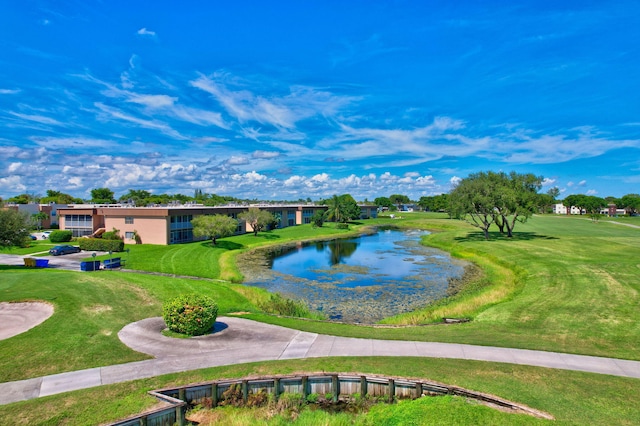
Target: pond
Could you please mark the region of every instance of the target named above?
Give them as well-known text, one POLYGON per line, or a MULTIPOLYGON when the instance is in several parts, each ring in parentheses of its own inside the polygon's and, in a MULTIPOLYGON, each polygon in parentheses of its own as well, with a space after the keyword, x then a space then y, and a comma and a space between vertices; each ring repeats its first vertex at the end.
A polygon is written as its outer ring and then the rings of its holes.
POLYGON ((264 262, 244 262, 243 272, 246 284, 262 287, 290 298, 303 301, 311 308, 322 312, 331 320, 355 323, 373 323, 383 318, 415 310, 432 301, 445 297, 452 292, 450 283, 461 279, 465 270, 465 263, 452 258, 448 253, 421 245, 420 240, 427 231, 411 231, 381 230, 374 234, 351 238, 285 246, 261 254, 264 262))

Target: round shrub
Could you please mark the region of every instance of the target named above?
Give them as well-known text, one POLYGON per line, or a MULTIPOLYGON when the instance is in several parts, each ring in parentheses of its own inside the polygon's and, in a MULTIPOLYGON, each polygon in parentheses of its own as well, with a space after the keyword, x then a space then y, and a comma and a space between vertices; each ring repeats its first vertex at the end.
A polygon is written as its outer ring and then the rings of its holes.
POLYGON ((165 302, 163 306, 163 318, 167 326, 171 331, 192 336, 196 336, 206 334, 210 332, 214 326, 218 311, 218 307, 214 300, 206 296, 196 294, 180 295, 172 300, 165 302))
POLYGON ((72 231, 64 230, 56 230, 51 232, 49 236, 49 240, 54 243, 66 242, 70 242, 71 241, 73 237, 72 235, 72 231))

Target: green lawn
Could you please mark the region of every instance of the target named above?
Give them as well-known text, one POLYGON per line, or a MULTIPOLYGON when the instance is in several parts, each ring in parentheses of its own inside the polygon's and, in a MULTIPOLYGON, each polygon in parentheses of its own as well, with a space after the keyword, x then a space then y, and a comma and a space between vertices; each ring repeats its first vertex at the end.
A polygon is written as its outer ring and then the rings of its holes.
MULTIPOLYGON (((473 361, 411 358, 366 357, 362 358, 344 357, 266 362, 214 368, 169 375, 78 391, 16 403, 0 407, 0 420, 4 420, 3 424, 28 425, 95 425, 122 419, 143 411, 157 404, 157 400, 147 395, 146 391, 182 384, 203 382, 207 380, 276 374, 291 374, 303 372, 349 372, 429 379, 499 396, 548 413, 555 417, 555 421, 541 420, 522 415, 505 414, 492 411, 488 413, 481 407, 467 407, 463 409, 454 403, 442 402, 436 410, 420 407, 407 410, 401 406, 380 409, 392 410, 393 418, 404 418, 408 420, 405 424, 488 425, 537 424, 563 425, 637 425, 640 417, 640 405, 635 403, 635 395, 640 394, 640 380, 577 372, 473 361)), ((217 424, 253 425, 258 424, 255 419, 235 413, 217 424)), ((321 424, 333 425, 346 424, 339 418, 331 422, 323 417, 321 424)))
MULTIPOLYGON (((472 322, 453 326, 428 326, 397 328, 374 328, 276 317, 260 314, 254 303, 263 293, 245 286, 223 282, 115 272, 84 273, 49 270, 29 270, 19 267, 0 267, 0 301, 43 300, 54 304, 56 309, 52 319, 21 335, 0 342, 0 381, 16 380, 78 369, 144 359, 145 355, 132 352, 118 341, 117 332, 127 323, 160 314, 162 301, 181 292, 198 291, 218 300, 221 314, 246 310, 251 318, 314 332, 357 337, 453 342, 545 350, 640 360, 640 281, 639 277, 640 229, 604 221, 593 223, 585 217, 537 216, 525 224, 517 224, 512 241, 494 232, 486 242, 479 231, 461 222, 448 220, 444 215, 402 214, 403 219, 379 219, 352 226, 350 231, 304 226, 227 238, 212 248, 208 242, 169 246, 130 246, 128 268, 202 277, 240 279, 232 260, 237 253, 260 245, 324 237, 336 232, 346 235, 370 223, 389 224, 435 230, 424 242, 480 265, 484 272, 467 291, 445 303, 387 320, 398 324, 428 323, 439 316, 471 316, 472 322)), ((413 376, 417 375, 496 394, 551 412, 565 424, 635 424, 640 416, 634 404, 624 403, 627 397, 638 393, 640 381, 569 372, 458 361, 421 360, 400 362, 371 359, 364 361, 350 359, 258 364, 211 371, 214 376, 236 377, 248 369, 286 372, 291 368, 373 372, 413 376)), ((116 406, 116 401, 93 405, 79 402, 124 395, 124 389, 133 389, 144 401, 131 397, 124 410, 133 413, 149 402, 142 397, 143 391, 167 381, 194 382, 196 372, 185 375, 121 385, 0 407, 0 419, 17 409, 26 419, 34 408, 58 399, 68 406, 91 411, 90 421, 68 424, 94 424, 113 412, 103 407, 116 406)), ((635 218, 624 218, 626 223, 640 224, 635 218)))

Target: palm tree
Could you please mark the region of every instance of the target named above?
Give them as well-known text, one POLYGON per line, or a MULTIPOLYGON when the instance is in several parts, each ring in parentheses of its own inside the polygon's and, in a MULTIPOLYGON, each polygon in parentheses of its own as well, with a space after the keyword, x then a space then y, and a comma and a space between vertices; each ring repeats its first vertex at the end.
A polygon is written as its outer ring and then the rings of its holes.
POLYGON ((334 220, 337 222, 343 222, 346 218, 344 205, 343 205, 339 196, 335 195, 332 198, 326 201, 328 208, 326 212, 326 216, 327 220, 334 220))

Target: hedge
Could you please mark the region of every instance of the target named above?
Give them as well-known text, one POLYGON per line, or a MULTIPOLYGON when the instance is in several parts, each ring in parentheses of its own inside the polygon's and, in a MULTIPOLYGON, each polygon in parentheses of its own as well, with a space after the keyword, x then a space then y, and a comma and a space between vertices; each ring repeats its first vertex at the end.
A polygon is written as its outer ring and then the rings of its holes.
POLYGON ((49 240, 54 243, 70 242, 72 240, 73 234, 72 236, 72 231, 62 230, 55 230, 57 231, 52 231, 49 236, 49 240))
POLYGON ((87 251, 101 251, 122 252, 124 249, 124 242, 121 240, 108 240, 92 238, 80 238, 78 240, 80 249, 87 251))

